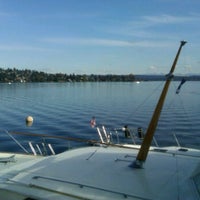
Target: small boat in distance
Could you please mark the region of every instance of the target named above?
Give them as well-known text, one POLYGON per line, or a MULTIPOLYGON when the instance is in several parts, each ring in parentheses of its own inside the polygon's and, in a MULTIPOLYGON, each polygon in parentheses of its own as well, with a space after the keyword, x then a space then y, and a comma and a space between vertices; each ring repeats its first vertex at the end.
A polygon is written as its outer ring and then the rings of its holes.
MULTIPOLYGON (((192 199, 196 200, 200 199, 200 150, 189 148, 183 148, 179 146, 171 146, 163 147, 151 146, 158 121, 171 80, 182 48, 186 42, 182 40, 169 74, 166 77, 166 81, 162 92, 145 135, 140 134, 142 143, 140 145, 134 144, 129 144, 113 143, 111 134, 107 132, 105 127, 96 127, 101 141, 89 141, 95 145, 71 150, 55 155, 50 143, 48 146, 52 153, 52 156, 46 156, 38 155, 35 149, 31 143, 29 144, 32 150, 34 155, 26 153, 8 153, 0 152, 0 188, 1 200, 84 200, 101 200, 108 199, 123 200, 127 199, 134 200, 167 200, 171 199, 184 200, 192 199)), ((27 133, 7 132, 14 140, 13 134, 32 135, 27 133)), ((57 136, 39 135, 42 137, 49 137, 54 138, 65 139, 67 137, 57 136)), ((127 131, 126 137, 131 137, 127 131)), ((128 131, 126 126, 123 130, 128 131)), ((39 147, 37 145, 38 151, 41 151, 39 147)), ((73 140, 71 137, 67 139, 73 140)), ((75 139, 82 141, 81 139, 75 139)))

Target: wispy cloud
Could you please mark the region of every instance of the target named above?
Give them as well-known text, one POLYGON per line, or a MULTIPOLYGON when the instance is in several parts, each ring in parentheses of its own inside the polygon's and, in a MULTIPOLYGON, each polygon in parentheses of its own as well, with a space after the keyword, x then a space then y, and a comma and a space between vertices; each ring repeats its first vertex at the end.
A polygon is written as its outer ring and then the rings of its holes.
POLYGON ((45 42, 54 44, 65 45, 72 45, 91 46, 97 46, 116 47, 164 47, 172 45, 168 42, 162 42, 156 41, 158 42, 152 41, 144 41, 146 40, 140 41, 134 41, 122 40, 118 40, 99 38, 46 38, 42 41, 45 42))
POLYGON ((166 24, 176 24, 190 22, 200 21, 200 16, 198 15, 192 15, 182 16, 178 16, 166 14, 161 14, 163 15, 151 16, 144 16, 142 22, 143 20, 143 24, 149 25, 166 24))
POLYGON ((36 47, 29 45, 31 46, 27 45, 23 45, 17 44, 19 45, 0 45, 0 51, 38 51, 42 52, 49 51, 53 51, 47 48, 37 47, 36 47))
POLYGON ((69 11, 67 12, 62 12, 42 14, 34 16, 33 17, 35 18, 49 20, 53 20, 51 19, 56 20, 54 19, 59 20, 70 20, 87 19, 91 19, 101 16, 101 14, 97 12, 81 12, 69 11))
POLYGON ((15 17, 18 15, 16 13, 12 13, 8 12, 0 11, 0 19, 4 18, 15 17))
POLYGON ((187 33, 200 23, 200 15, 198 14, 181 15, 179 16, 175 15, 163 14, 161 15, 152 15, 136 17, 125 22, 120 24, 119 26, 113 26, 111 25, 107 27, 102 27, 102 31, 105 30, 109 33, 119 35, 137 38, 140 39, 161 39, 166 38, 164 39, 171 37, 171 39, 175 38, 176 39, 177 32, 174 32, 172 26, 176 25, 178 27, 183 25, 187 25, 188 29, 187 28, 187 33), (170 35, 169 33, 170 30, 170 35))
POLYGON ((121 47, 128 46, 133 46, 134 44, 132 42, 120 40, 105 39, 99 38, 46 38, 42 40, 45 42, 56 44, 67 45, 76 45, 93 46, 117 46, 121 47))
POLYGON ((0 11, 0 17, 3 17, 14 16, 9 13, 0 11))

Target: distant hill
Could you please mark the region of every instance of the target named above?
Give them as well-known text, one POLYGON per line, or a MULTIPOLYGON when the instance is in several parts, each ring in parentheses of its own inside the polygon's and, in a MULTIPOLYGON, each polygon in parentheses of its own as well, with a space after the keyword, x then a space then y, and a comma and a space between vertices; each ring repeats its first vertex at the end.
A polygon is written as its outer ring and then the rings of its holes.
MULTIPOLYGON (((138 81, 164 81, 166 79, 166 75, 135 75, 135 79, 138 81)), ((175 75, 173 78, 174 81, 179 81, 183 79, 183 78, 187 80, 188 81, 200 81, 200 75, 175 75)))

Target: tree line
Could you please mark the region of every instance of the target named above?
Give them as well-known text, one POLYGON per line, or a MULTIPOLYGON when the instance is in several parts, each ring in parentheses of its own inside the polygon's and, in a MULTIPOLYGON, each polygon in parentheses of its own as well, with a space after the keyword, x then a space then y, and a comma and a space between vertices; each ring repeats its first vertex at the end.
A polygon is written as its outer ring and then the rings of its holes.
POLYGON ((41 71, 31 70, 27 69, 21 70, 14 68, 13 69, 9 68, 6 69, 0 68, 0 82, 4 83, 9 82, 60 82, 126 82, 135 81, 135 77, 133 74, 125 75, 112 75, 114 74, 101 75, 89 74, 91 75, 83 74, 84 75, 73 74, 55 73, 55 74, 43 72, 41 71))

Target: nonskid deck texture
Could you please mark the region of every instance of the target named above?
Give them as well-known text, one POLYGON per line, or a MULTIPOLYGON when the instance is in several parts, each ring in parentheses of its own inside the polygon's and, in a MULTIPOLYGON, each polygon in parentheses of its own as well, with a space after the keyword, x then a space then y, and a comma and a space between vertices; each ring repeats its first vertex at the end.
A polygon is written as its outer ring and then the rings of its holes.
MULTIPOLYGON (((178 151, 178 148, 169 148, 169 152, 165 147, 165 151, 151 150, 147 161, 143 169, 137 169, 130 166, 137 156, 138 150, 114 147, 87 147, 64 152, 58 155, 41 158, 36 156, 19 155, 15 154, 15 161, 0 164, 1 173, 0 174, 0 182, 1 200, 8 199, 21 199, 31 198, 34 199, 163 199, 199 199, 200 176, 198 171, 200 158, 199 151, 190 149, 186 151, 178 151)), ((6 157, 11 156, 7 153, 6 157)))

